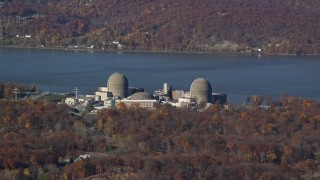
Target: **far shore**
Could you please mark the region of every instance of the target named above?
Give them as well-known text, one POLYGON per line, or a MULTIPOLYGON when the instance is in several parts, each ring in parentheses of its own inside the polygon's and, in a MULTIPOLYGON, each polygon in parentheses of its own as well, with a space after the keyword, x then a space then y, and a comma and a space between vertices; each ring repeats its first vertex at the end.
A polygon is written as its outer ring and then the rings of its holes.
POLYGON ((158 50, 160 51, 152 50, 136 50, 116 49, 108 49, 88 48, 80 48, 60 47, 55 47, 51 46, 43 47, 31 47, 11 46, 0 46, 0 48, 4 48, 11 49, 9 48, 16 49, 26 49, 47 50, 51 50, 68 51, 72 51, 93 52, 118 52, 139 53, 157 53, 186 54, 205 54, 226 55, 257 55, 278 56, 320 56, 320 54, 288 54, 284 53, 276 54, 260 52, 210 52, 190 51, 170 51, 158 50))

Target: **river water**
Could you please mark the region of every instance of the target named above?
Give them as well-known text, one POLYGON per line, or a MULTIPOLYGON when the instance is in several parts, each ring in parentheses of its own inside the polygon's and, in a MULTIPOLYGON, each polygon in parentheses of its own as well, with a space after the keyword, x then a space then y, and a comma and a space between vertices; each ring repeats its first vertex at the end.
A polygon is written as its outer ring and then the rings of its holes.
POLYGON ((224 93, 228 94, 228 101, 239 104, 244 101, 246 97, 255 94, 277 98, 282 95, 286 94, 320 101, 320 57, 306 56, 277 56, 237 55, 195 54, 138 53, 118 52, 82 52, 55 50, 13 49, 0 49, 0 81, 24 84, 36 84, 39 89, 44 91, 63 92, 69 92, 73 91, 74 87, 78 87, 81 94, 85 94, 92 93, 97 90, 98 86, 106 86, 107 80, 110 75, 115 72, 120 72, 126 75, 129 81, 129 86, 139 87, 143 87, 146 91, 153 92, 153 90, 161 88, 163 83, 167 82, 176 89, 189 90, 190 86, 194 79, 200 77, 204 77, 211 83, 214 92, 224 93))

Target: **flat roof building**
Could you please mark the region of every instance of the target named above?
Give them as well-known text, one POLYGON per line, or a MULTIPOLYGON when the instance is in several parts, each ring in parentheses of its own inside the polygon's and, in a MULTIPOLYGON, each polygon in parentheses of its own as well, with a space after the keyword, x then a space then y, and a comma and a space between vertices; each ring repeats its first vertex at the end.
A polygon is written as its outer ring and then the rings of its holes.
POLYGON ((130 107, 135 104, 139 105, 139 107, 144 108, 148 108, 152 109, 156 107, 159 103, 159 101, 154 99, 155 100, 134 100, 124 99, 117 102, 125 103, 124 104, 125 106, 130 107))
POLYGON ((147 92, 140 92, 136 93, 126 99, 123 99, 118 102, 120 102, 124 103, 127 107, 129 107, 135 104, 137 104, 140 106, 138 107, 147 108, 155 108, 159 103, 159 101, 155 99, 153 95, 147 92))

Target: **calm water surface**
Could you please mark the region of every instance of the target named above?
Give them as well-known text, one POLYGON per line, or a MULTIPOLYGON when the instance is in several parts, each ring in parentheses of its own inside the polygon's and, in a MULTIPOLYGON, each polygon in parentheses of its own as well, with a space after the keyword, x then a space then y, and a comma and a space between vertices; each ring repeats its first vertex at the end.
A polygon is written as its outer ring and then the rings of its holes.
POLYGON ((40 90, 44 90, 58 92, 71 92, 74 87, 78 87, 82 94, 92 93, 97 90, 97 86, 106 86, 107 80, 110 75, 115 72, 120 72, 125 74, 129 81, 129 86, 143 87, 150 92, 161 87, 164 82, 171 84, 176 89, 181 89, 188 90, 193 80, 199 77, 203 77, 210 81, 213 87, 213 92, 218 92, 227 93, 229 102, 240 103, 244 101, 246 97, 254 94, 258 94, 277 98, 284 94, 313 99, 320 101, 320 57, 274 57, 262 56, 262 57, 242 55, 220 55, 198 54, 176 54, 154 53, 137 53, 97 52, 93 53, 87 52, 61 51, 45 50, 11 49, 0 49, 0 81, 27 84, 35 83, 40 90))

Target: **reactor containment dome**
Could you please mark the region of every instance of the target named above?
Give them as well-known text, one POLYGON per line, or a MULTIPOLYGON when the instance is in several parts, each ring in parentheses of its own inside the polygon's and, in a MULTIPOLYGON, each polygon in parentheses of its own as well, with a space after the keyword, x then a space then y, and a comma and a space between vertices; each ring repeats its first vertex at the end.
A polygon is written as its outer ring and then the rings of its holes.
POLYGON ((199 79, 194 80, 192 84, 191 85, 190 89, 191 97, 195 99, 198 104, 202 102, 203 103, 211 103, 212 101, 212 89, 211 85, 206 79, 202 78, 197 78, 199 79))
POLYGON ((130 97, 130 100, 151 100, 155 99, 153 95, 147 92, 138 92, 134 94, 130 97))
POLYGON ((117 72, 117 73, 112 74, 109 78, 107 84, 109 92, 112 92, 114 98, 115 97, 126 98, 128 95, 128 80, 125 75, 122 74, 117 72))

